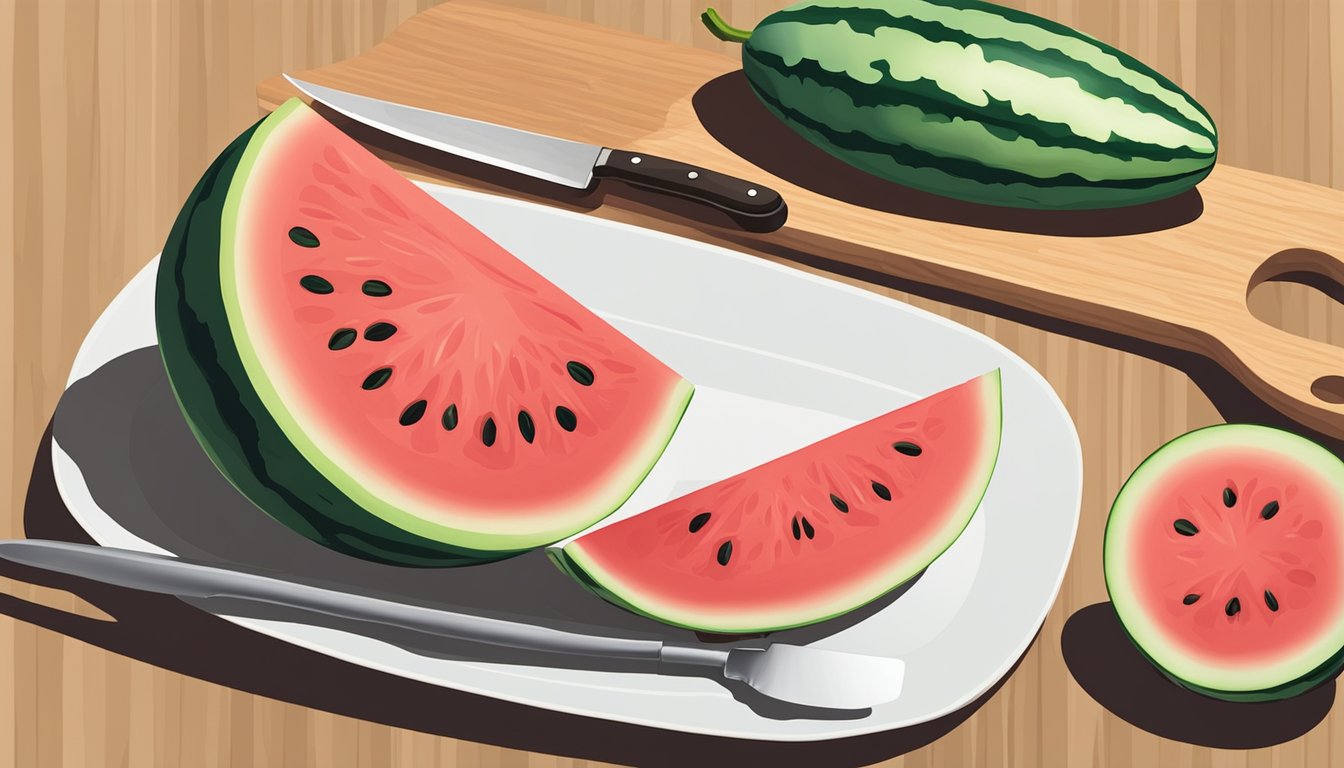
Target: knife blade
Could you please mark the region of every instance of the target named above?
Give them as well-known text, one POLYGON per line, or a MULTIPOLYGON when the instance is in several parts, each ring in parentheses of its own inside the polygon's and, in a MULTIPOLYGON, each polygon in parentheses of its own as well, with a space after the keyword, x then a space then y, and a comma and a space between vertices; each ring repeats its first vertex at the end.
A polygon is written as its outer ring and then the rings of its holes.
POLYGON ((401 104, 307 82, 285 74, 285 78, 302 93, 341 114, 383 132, 431 148, 573 188, 588 189, 599 179, 616 179, 635 186, 719 208, 745 229, 764 232, 780 228, 787 217, 787 207, 781 195, 769 187, 694 165, 649 154, 604 147, 541 134, 479 120, 401 104))

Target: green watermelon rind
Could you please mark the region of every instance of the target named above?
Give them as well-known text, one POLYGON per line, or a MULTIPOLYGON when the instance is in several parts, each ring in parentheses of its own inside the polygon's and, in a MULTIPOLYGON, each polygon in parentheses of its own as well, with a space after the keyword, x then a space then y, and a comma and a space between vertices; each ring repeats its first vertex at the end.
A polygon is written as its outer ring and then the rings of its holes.
POLYGON ((1248 703, 1274 701, 1294 697, 1308 692, 1334 679, 1344 667, 1344 648, 1321 665, 1294 681, 1273 687, 1250 691, 1229 691, 1205 687, 1183 680, 1164 669, 1127 633, 1141 655, 1148 659, 1163 676, 1182 687, 1203 695, 1227 701, 1248 703))
POLYGON ((1172 660, 1183 658, 1184 654, 1163 648, 1155 635, 1144 642, 1148 633, 1138 609, 1139 598, 1129 591, 1123 569, 1124 556, 1119 550, 1124 546, 1119 529, 1126 519, 1129 499, 1142 491, 1147 477, 1159 474, 1169 466, 1198 453, 1207 446, 1215 449, 1231 440, 1237 444, 1276 445, 1288 451, 1306 467, 1312 468, 1339 489, 1339 498, 1344 499, 1344 462, 1322 446, 1301 436, 1273 427, 1251 424, 1218 424, 1191 431, 1168 442, 1140 463, 1124 484, 1113 503, 1106 527, 1103 544, 1104 575, 1112 606, 1126 635, 1137 650, 1164 676, 1183 687, 1210 697, 1237 702, 1273 701, 1299 695, 1335 678, 1344 668, 1344 616, 1336 623, 1336 642, 1321 641, 1321 648, 1335 647, 1333 652, 1316 654, 1322 659, 1299 673, 1287 672, 1295 676, 1266 685, 1262 681, 1247 683, 1231 680, 1219 681, 1181 671, 1172 660))
MULTIPOLYGON (((1124 52, 1067 26, 1020 11, 977 0, 814 0, 782 9, 766 17, 743 41, 743 74, 760 102, 786 125, 824 151, 870 174, 916 189, 981 204, 1051 210, 1076 210, 1137 205, 1173 196, 1196 185, 1211 172, 1217 158, 1217 129, 1205 108, 1166 77, 1124 52), (1097 109, 1110 109, 1107 127, 1127 120, 1127 136, 1100 130, 1097 109), (1054 95, 1046 109, 1035 95, 1044 83, 1074 90, 1054 95), (966 83, 964 73, 976 67, 992 70, 993 83, 966 83), (874 41, 877 34, 905 36, 898 51, 874 41)), ((741 41, 741 34, 724 36, 720 22, 708 21, 721 37, 741 41)))
MULTIPOLYGON (((311 461, 321 450, 291 436, 303 434, 294 424, 288 432, 276 418, 249 372, 239 341, 242 331, 229 314, 226 283, 219 265, 229 251, 243 183, 269 137, 305 105, 292 99, 243 133, 222 152, 196 185, 174 224, 164 248, 156 288, 156 323, 160 349, 174 394, 193 434, 223 475, 256 506, 291 529, 330 548, 371 560, 409 566, 440 567, 496 560, 521 553, 571 534, 573 527, 518 535, 477 534, 450 528, 392 509, 368 491, 351 493, 330 478, 350 478, 346 472, 328 467, 326 474, 311 461)), ((668 414, 657 441, 647 446, 648 462, 626 476, 628 483, 589 524, 618 507, 640 484, 671 439, 694 391, 683 379, 667 400, 668 414)))
POLYGON ((548 556, 557 567, 589 591, 629 611, 666 624, 692 630, 728 635, 779 631, 817 623, 844 615, 872 602, 899 588, 921 573, 951 547, 970 523, 981 504, 991 482, 1001 446, 1003 412, 1001 372, 997 369, 983 377, 993 386, 987 386, 982 459, 979 472, 973 474, 976 480, 968 482, 964 491, 957 525, 945 528, 947 535, 923 557, 905 559, 892 564, 892 575, 883 581, 881 589, 873 593, 858 594, 851 600, 837 602, 832 611, 823 615, 798 615, 793 619, 764 625, 750 624, 727 624, 659 609, 649 598, 623 590, 620 580, 604 572, 601 566, 582 551, 582 537, 546 549, 548 556))

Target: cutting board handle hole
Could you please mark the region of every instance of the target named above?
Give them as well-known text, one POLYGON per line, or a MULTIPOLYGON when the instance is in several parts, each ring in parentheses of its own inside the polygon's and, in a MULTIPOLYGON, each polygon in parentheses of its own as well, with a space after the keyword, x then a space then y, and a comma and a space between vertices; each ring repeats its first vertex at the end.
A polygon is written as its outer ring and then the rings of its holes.
POLYGON ((1294 248, 1277 252, 1268 258, 1252 275, 1247 287, 1246 302, 1248 311, 1260 321, 1292 334, 1344 347, 1344 339, 1327 337, 1316 329, 1320 318, 1344 318, 1344 265, 1340 260, 1320 250, 1301 248, 1294 248))
POLYGON ((1322 401, 1333 404, 1344 404, 1344 376, 1328 375, 1319 378, 1312 383, 1311 392, 1322 401))
POLYGON ((1290 248, 1274 253, 1259 266, 1252 275, 1247 286, 1248 296, 1267 283, 1278 282, 1295 283, 1314 288, 1336 302, 1344 303, 1344 263, 1334 256, 1319 250, 1307 248, 1290 248))

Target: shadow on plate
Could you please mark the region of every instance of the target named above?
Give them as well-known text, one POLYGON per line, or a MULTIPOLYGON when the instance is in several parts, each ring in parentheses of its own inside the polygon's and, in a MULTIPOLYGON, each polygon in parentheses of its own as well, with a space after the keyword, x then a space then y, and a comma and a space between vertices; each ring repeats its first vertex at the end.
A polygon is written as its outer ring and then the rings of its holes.
MULTIPOLYGON (((312 582, 361 584, 361 591, 575 630, 693 642, 692 635, 616 609, 560 577, 542 555, 465 569, 404 569, 357 561, 328 551, 286 530, 247 504, 210 466, 178 415, 155 349, 147 348, 120 357, 67 391, 38 449, 24 510, 25 531, 29 537, 93 543, 62 503, 49 459, 54 434, 69 455, 83 462, 92 495, 134 533, 199 560, 232 563, 257 572, 284 571, 312 582), (91 450, 101 452, 99 462, 87 461, 91 450), (134 508, 171 514, 134 513, 134 508)), ((994 695, 1001 682, 965 708, 920 726, 846 739, 807 743, 757 742, 691 734, 575 716, 470 694, 377 672, 247 630, 179 600, 0 562, 0 575, 72 592, 114 619, 106 622, 0 594, 0 612, 127 656, 225 686, 370 721, 501 746, 626 764, 667 765, 804 761, 810 764, 865 765, 927 745, 954 729, 994 695)), ((556 666, 557 658, 480 647, 399 630, 361 626, 360 631, 425 655, 556 666)), ((836 712, 782 705, 744 688, 729 687, 734 696, 762 716, 776 718, 862 718, 868 711, 836 712)), ((844 621, 775 634, 772 638, 802 644, 840 629, 881 608, 875 605, 844 621)), ((210 608, 268 618, 314 621, 318 618, 215 600, 210 608)), ((652 672, 609 661, 601 669, 652 672)), ((348 629, 342 621, 323 617, 323 624, 348 629)))
POLYGON ((693 106, 701 123, 715 139, 742 158, 783 179, 823 195, 865 208, 923 219, 1000 230, 1053 235, 1093 237, 1137 234, 1181 226, 1201 216, 1204 202, 1196 189, 1160 201, 1124 208, 1081 211, 1041 211, 970 203, 903 187, 854 168, 803 139, 765 109, 751 90, 741 69, 708 81, 693 95, 693 106))
POLYGON ((1167 679, 1138 652, 1126 635, 1110 602, 1090 605, 1072 614, 1062 632, 1062 651, 1069 670, 1079 685, 1103 707, 1136 727, 1165 738, 1202 746, 1230 749, 1252 749, 1272 746, 1301 737, 1324 719, 1335 701, 1335 683, 1331 681, 1293 699, 1275 702, 1245 703, 1224 702, 1189 691, 1167 679))

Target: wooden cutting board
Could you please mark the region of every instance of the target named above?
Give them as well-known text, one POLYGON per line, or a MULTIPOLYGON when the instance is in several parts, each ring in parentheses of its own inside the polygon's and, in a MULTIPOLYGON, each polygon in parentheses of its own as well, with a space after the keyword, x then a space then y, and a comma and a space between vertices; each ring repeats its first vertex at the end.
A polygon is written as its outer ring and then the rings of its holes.
MULTIPOLYGON (((1035 212, 971 205, 918 193, 866 176, 807 144, 765 112, 748 90, 736 59, 562 18, 490 5, 480 0, 457 0, 420 13, 366 53, 326 67, 292 74, 322 85, 606 146, 663 155, 766 184, 782 193, 790 208, 788 222, 777 232, 758 234, 684 217, 694 210, 609 181, 584 194, 415 147, 342 122, 343 127, 411 175, 533 199, 774 256, 799 259, 854 276, 887 276, 945 288, 1041 315, 1210 357, 1268 404, 1311 429, 1344 439, 1344 349, 1287 333, 1254 317, 1246 306, 1250 289, 1267 280, 1286 279, 1344 289, 1344 192, 1222 165, 1193 192, 1162 202, 1127 209, 1093 212, 1035 212)), ((269 110, 297 93, 278 76, 258 85, 259 102, 269 110)))

